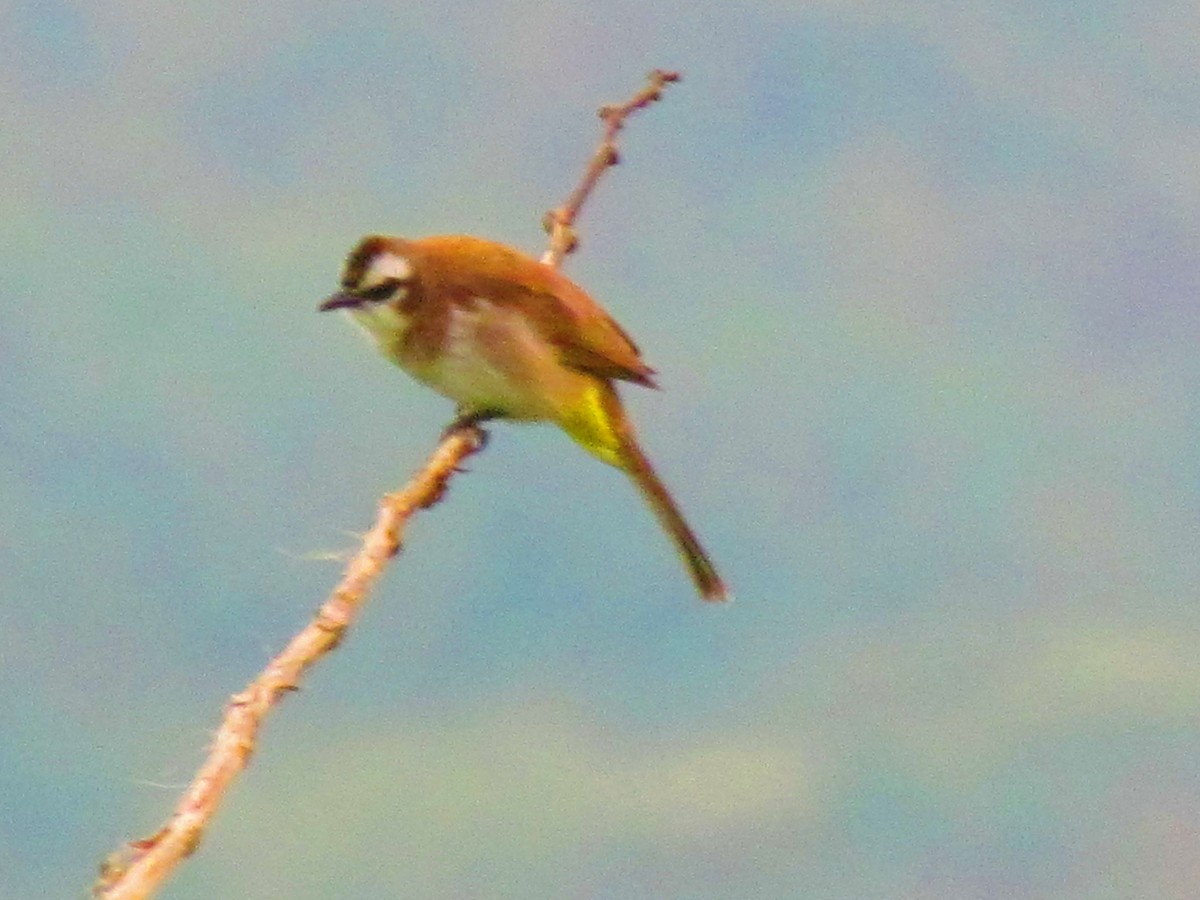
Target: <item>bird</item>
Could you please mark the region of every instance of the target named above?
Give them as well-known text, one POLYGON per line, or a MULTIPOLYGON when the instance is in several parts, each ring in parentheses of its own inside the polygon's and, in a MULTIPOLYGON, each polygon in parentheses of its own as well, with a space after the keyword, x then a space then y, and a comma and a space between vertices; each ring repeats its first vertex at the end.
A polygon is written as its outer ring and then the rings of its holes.
POLYGON ((468 235, 438 235, 412 239, 376 234, 362 238, 349 254, 341 271, 340 290, 319 304, 320 311, 342 310, 372 338, 381 354, 417 380, 458 404, 455 426, 497 419, 554 423, 589 453, 628 475, 675 546, 702 600, 723 601, 729 596, 723 580, 639 444, 614 383, 620 381, 655 388, 654 374, 629 336, 590 295, 561 272, 506 244, 468 235))

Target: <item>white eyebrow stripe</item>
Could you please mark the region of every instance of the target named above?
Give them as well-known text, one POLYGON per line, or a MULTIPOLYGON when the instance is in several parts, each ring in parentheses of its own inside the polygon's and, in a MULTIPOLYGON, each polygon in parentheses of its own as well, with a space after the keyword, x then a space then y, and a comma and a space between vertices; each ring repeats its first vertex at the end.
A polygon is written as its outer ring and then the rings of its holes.
POLYGON ((404 282, 412 280, 414 272, 411 262, 405 257, 394 253, 385 253, 378 256, 371 264, 368 271, 369 281, 377 283, 389 280, 404 282))

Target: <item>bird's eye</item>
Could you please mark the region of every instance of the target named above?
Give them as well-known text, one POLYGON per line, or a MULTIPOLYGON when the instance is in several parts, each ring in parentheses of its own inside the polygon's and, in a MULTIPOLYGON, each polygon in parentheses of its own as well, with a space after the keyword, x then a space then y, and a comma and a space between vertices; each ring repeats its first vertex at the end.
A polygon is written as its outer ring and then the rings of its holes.
POLYGON ((378 284, 368 288, 362 289, 356 292, 359 297, 366 301, 373 302, 381 302, 387 300, 400 285, 399 279, 386 279, 378 284))

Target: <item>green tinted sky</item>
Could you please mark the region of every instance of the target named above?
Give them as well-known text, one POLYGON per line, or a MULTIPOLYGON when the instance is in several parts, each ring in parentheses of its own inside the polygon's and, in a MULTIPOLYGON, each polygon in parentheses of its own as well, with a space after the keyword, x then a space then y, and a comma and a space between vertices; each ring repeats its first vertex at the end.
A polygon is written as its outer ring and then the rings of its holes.
POLYGON ((328 589, 377 498, 422 462, 451 410, 384 363, 343 322, 314 312, 360 234, 472 231, 538 251, 540 215, 570 187, 596 138, 595 106, 627 95, 651 66, 682 68, 686 80, 625 132, 623 159, 585 214, 583 251, 569 267, 637 338, 665 390, 625 392, 650 451, 738 596, 729 608, 702 607, 630 486, 550 429, 502 426, 442 507, 422 518, 352 638, 268 726, 261 749, 202 849, 163 896, 175 898, 461 897, 1162 898, 1191 896, 1200 841, 1200 679, 1197 292, 1200 287, 1200 20, 1192 3, 936 2, 325 4, 38 3, 0 2, 0 796, 0 898, 73 897, 120 839, 154 830, 198 762, 222 704, 303 622, 328 589))

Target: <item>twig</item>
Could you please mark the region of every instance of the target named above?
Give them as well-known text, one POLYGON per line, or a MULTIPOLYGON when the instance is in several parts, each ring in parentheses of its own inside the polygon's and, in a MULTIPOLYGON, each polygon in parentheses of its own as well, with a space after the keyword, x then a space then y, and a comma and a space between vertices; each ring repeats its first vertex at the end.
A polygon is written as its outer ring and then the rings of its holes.
POLYGON ((483 446, 483 432, 475 425, 449 431, 425 465, 400 492, 383 497, 375 524, 348 565, 341 580, 314 617, 243 691, 231 697, 207 758, 164 826, 154 836, 130 843, 106 859, 92 893, 104 900, 138 900, 152 895, 184 858, 193 853, 231 783, 249 762, 263 720, 285 695, 298 689, 302 677, 311 666, 336 647, 365 604, 369 591, 401 546, 406 523, 417 510, 430 507, 443 496, 448 481, 464 460, 483 446))
MULTIPOLYGON (((230 785, 250 761, 264 717, 290 692, 297 690, 306 671, 337 646, 364 606, 370 590, 401 547, 407 522, 418 509, 428 508, 440 500, 450 479, 467 457, 483 448, 486 434, 476 425, 467 425, 449 429, 425 465, 399 492, 383 497, 375 523, 338 583, 315 617, 259 675, 229 701, 207 757, 165 824, 151 837, 129 842, 104 860, 92 893, 101 900, 143 900, 158 890, 182 860, 195 851, 230 785)), ((605 125, 604 138, 580 182, 564 204, 547 214, 545 222, 551 245, 541 261, 555 267, 578 245, 573 223, 603 172, 618 161, 615 139, 628 116, 659 98, 665 85, 680 79, 678 73, 656 70, 649 75, 647 86, 625 103, 600 109, 605 125)))
POLYGON ((578 237, 574 224, 582 207, 602 175, 609 167, 617 165, 620 159, 616 144, 616 138, 629 116, 659 100, 666 86, 682 79, 679 72, 656 69, 647 74, 647 84, 625 103, 602 106, 597 112, 604 124, 602 139, 586 168, 581 180, 563 204, 547 212, 543 219, 543 227, 550 236, 550 246, 540 259, 543 263, 556 267, 561 265, 565 257, 578 248, 578 237))

